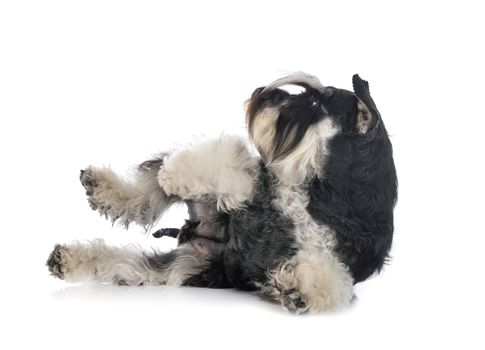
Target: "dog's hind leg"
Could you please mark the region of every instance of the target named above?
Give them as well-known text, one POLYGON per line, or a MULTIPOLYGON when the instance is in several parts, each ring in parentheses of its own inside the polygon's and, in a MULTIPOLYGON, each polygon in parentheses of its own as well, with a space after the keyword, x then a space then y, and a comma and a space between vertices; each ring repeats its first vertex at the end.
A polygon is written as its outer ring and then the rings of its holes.
POLYGON ((71 282, 89 280, 118 285, 160 285, 165 284, 177 286, 182 285, 193 276, 199 274, 209 267, 210 263, 205 255, 189 244, 180 245, 178 248, 166 253, 145 252, 136 246, 116 247, 106 245, 103 240, 96 240, 86 243, 75 243, 67 245, 56 245, 48 258, 47 265, 51 274, 61 279, 71 282))
POLYGON ((220 138, 206 141, 193 148, 180 149, 166 156, 158 174, 159 183, 166 193, 175 195, 185 200, 191 200, 200 202, 215 201, 217 209, 227 211, 244 207, 246 201, 250 200, 254 193, 254 183, 257 178, 260 168, 257 158, 252 156, 242 139, 238 137, 225 136, 220 138))
POLYGON ((259 293, 262 297, 281 303, 284 308, 297 313, 308 312, 312 313, 327 310, 338 310, 348 305, 353 295, 353 280, 346 267, 331 254, 327 252, 311 252, 300 250, 297 254, 274 270, 269 272, 266 283, 257 284, 260 288, 259 293))
POLYGON ((168 207, 179 199, 175 196, 168 196, 159 185, 157 179, 158 172, 163 161, 159 158, 142 163, 136 170, 135 179, 131 181, 127 181, 116 174, 109 168, 96 168, 91 166, 86 169, 81 171, 80 180, 86 191, 91 208, 112 221, 116 221, 128 227, 129 223, 134 222, 147 228, 154 224, 164 211, 168 207))

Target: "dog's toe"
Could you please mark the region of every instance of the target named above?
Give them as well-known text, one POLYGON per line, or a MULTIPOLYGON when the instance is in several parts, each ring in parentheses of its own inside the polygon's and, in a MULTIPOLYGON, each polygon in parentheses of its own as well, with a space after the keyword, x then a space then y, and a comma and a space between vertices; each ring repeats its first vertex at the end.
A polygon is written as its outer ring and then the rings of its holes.
POLYGON ((93 195, 94 191, 98 184, 97 183, 94 172, 93 168, 89 167, 87 169, 83 170, 80 171, 80 180, 82 185, 85 189, 86 191, 86 195, 90 196, 93 195))
POLYGON ((51 274, 57 278, 64 279, 65 273, 64 260, 67 250, 67 248, 59 244, 57 244, 52 251, 49 256, 46 263, 51 274))
POLYGON ((281 297, 281 301, 284 308, 292 312, 299 314, 304 313, 308 310, 308 306, 306 301, 304 297, 297 291, 292 289, 285 292, 281 297))

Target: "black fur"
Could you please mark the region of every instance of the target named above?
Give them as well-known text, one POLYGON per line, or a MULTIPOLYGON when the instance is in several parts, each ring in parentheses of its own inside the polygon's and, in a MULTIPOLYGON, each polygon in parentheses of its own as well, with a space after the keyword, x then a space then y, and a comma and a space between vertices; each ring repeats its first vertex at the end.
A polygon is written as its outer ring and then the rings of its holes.
POLYGON ((196 287, 219 288, 230 288, 234 286, 227 277, 226 270, 223 259, 222 255, 219 255, 218 257, 212 260, 210 266, 206 269, 200 273, 192 276, 185 281, 184 280, 184 285, 196 287))
POLYGON ((152 236, 156 238, 160 238, 165 236, 175 238, 179 235, 180 229, 176 228, 162 228, 153 233, 152 232, 152 236))
MULTIPOLYGON (((275 198, 271 190, 274 179, 268 172, 263 163, 260 163, 261 171, 255 196, 251 202, 244 209, 232 211, 228 216, 221 213, 219 217, 201 216, 202 210, 206 214, 212 210, 205 210, 206 207, 213 205, 213 203, 197 203, 198 212, 194 214, 194 202, 189 202, 191 218, 196 218, 213 227, 224 227, 224 234, 223 239, 207 235, 211 232, 196 232, 199 225, 190 222, 184 226, 187 232, 181 242, 179 235, 179 243, 191 242, 195 244, 197 239, 203 238, 218 243, 224 242, 224 250, 217 253, 215 258, 211 257, 211 265, 201 273, 191 278, 185 283, 192 286, 219 288, 235 287, 246 290, 255 290, 255 282, 264 283, 268 269, 274 268, 281 262, 291 257, 295 252, 294 240, 292 235, 293 223, 273 207, 271 201, 275 198)), ((215 249, 209 249, 210 253, 215 249)), ((181 233, 185 230, 181 228, 181 233)))
POLYGON ((224 262, 229 281, 236 287, 244 289, 254 289, 254 282, 265 282, 268 269, 274 268, 281 262, 291 257, 295 252, 294 239, 292 235, 293 223, 272 206, 274 195, 271 190, 273 179, 261 162, 261 172, 254 198, 245 209, 231 212, 226 233, 229 239, 224 256, 224 262))
POLYGON ((312 88, 308 88, 305 92, 299 95, 295 95, 289 96, 287 104, 280 109, 280 113, 276 125, 276 135, 278 135, 275 141, 273 153, 273 160, 278 160, 285 157, 295 149, 304 137, 309 127, 323 119, 324 115, 324 111, 320 100, 321 96, 319 92, 312 88))
POLYGON ((146 261, 148 265, 151 269, 163 271, 170 267, 170 266, 176 259, 179 253, 178 250, 175 249, 168 252, 162 253, 155 252, 150 254, 144 254, 146 261))
MULTIPOLYGON (((281 106, 277 122, 273 153, 275 159, 286 156, 296 148, 310 127, 325 118, 330 118, 342 130, 327 143, 328 155, 323 164, 322 176, 307 179, 309 197, 308 212, 317 223, 327 225, 335 232, 337 244, 336 252, 342 262, 348 266, 355 283, 363 281, 374 273, 379 272, 388 257, 393 235, 393 211, 397 198, 397 180, 390 141, 379 112, 369 92, 368 84, 357 76, 352 77, 355 92, 329 87, 321 91, 302 83, 306 90, 301 95, 291 95, 280 89, 265 90, 261 88, 256 89, 248 105, 247 122, 250 131, 258 112, 269 106, 281 106), (358 104, 359 100, 365 104, 373 116, 365 133, 357 128, 358 104)), ((214 237, 225 244, 224 250, 212 257, 210 267, 201 273, 189 279, 186 284, 195 286, 222 287, 234 286, 243 289, 254 289, 255 283, 265 283, 267 271, 273 268, 296 253, 292 221, 273 206, 275 178, 261 161, 260 173, 254 198, 242 209, 222 214, 216 211, 215 203, 188 202, 191 220, 198 223, 190 229, 192 236, 186 240, 214 237)))
POLYGON ((392 157, 392 148, 382 121, 378 126, 379 130, 370 137, 366 135, 348 134, 337 135, 329 144, 330 154, 325 165, 325 174, 322 179, 314 178, 310 188, 310 202, 308 208, 309 212, 317 222, 328 225, 335 231, 338 244, 337 250, 342 261, 349 266, 355 282, 363 281, 375 272, 380 270, 387 258, 392 243, 393 229, 393 210, 397 197, 397 179, 392 157))

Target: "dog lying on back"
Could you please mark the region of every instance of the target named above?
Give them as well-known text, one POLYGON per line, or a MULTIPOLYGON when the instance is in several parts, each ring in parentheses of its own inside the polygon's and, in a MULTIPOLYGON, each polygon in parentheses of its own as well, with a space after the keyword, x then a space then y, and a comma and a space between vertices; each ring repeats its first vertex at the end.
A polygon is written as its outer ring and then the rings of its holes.
POLYGON ((353 78, 354 92, 322 85, 317 78, 298 72, 255 90, 248 103, 246 120, 250 139, 259 153, 257 157, 248 150, 244 139, 228 136, 205 142, 194 148, 182 149, 142 163, 137 169, 137 179, 126 181, 107 168, 89 167, 81 172, 81 180, 92 208, 113 221, 128 226, 132 221, 149 229, 173 203, 186 202, 190 218, 181 229, 161 229, 154 235, 178 237, 179 244, 176 249, 165 253, 145 252, 135 247, 111 247, 100 240, 56 246, 46 263, 54 276, 72 282, 88 279, 121 285, 183 285, 216 288, 236 288, 256 291, 263 297, 280 303, 286 308, 296 312, 334 310, 347 306, 353 295, 353 285, 380 271, 388 256, 393 236, 393 211, 397 197, 397 181, 390 141, 379 112, 369 92, 368 83, 355 74, 353 78), (289 84, 303 88, 300 94, 291 94, 284 89, 289 84))

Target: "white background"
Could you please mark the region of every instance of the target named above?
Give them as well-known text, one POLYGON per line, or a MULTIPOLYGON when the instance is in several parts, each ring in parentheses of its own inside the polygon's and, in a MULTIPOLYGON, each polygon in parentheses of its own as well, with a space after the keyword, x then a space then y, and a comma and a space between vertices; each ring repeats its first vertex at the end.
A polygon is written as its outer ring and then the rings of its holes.
MULTIPOLYGON (((440 348, 483 349, 484 277, 484 137, 484 21, 479 2, 390 2, 306 1, 244 2, 179 1, 168 4, 158 1, 17 1, 0 2, 0 149, 1 249, 0 345, 1 349, 40 348, 80 349, 91 348, 201 348, 270 349, 397 348, 440 348), (137 288, 66 284, 49 276, 44 263, 54 243, 101 237, 114 244, 133 242, 168 250, 176 244, 169 239, 155 240, 134 227, 127 231, 112 225, 90 210, 78 180, 79 170, 89 165, 109 164, 121 173, 155 153, 204 136, 218 136, 222 131, 244 135, 244 102, 255 88, 296 70, 318 75, 323 84, 351 89, 351 74, 358 73, 370 82, 371 90, 392 138, 400 185, 392 263, 377 277, 355 287, 358 300, 345 312, 312 316, 293 316, 244 292, 181 288, 137 288)), ((181 208, 171 211, 159 226, 179 225, 186 214, 181 208)))

